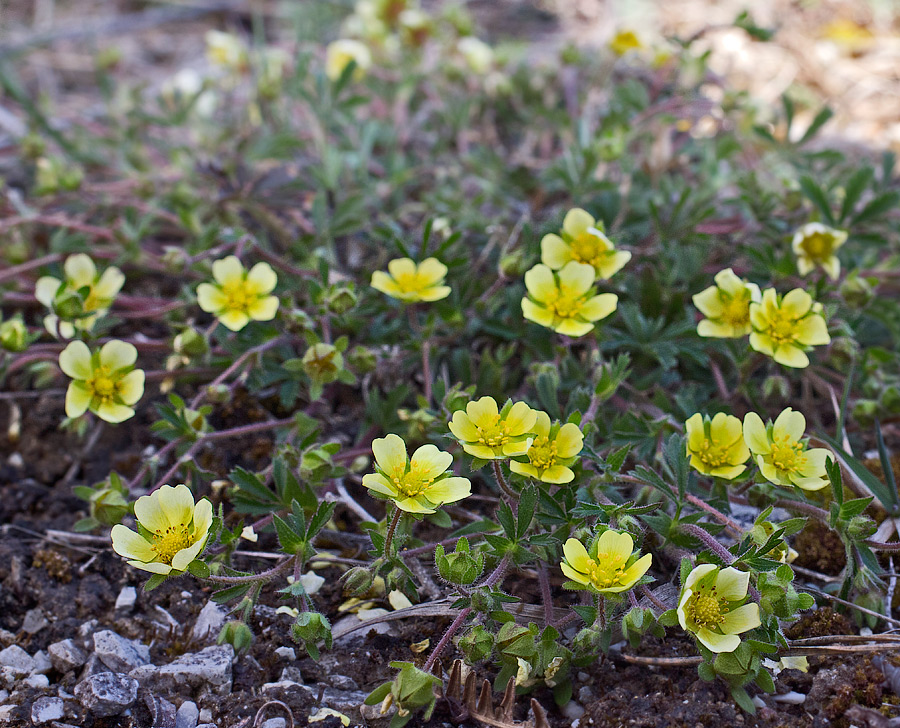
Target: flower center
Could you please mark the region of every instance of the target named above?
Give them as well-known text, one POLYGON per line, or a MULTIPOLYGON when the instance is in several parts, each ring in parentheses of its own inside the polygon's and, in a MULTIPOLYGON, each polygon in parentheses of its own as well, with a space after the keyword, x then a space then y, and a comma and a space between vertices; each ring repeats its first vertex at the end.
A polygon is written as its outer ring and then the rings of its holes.
POLYGON ((107 366, 101 366, 94 370, 93 376, 86 381, 86 386, 90 389, 94 396, 105 402, 111 401, 117 392, 119 382, 110 375, 110 368, 107 366))
POLYGON ((174 526, 170 526, 164 530, 159 530, 155 531, 156 539, 151 548, 157 553, 160 560, 165 563, 171 565, 174 556, 180 551, 191 546, 193 542, 192 536, 189 532, 187 525, 181 524, 174 526))
POLYGON ((248 289, 245 281, 238 281, 222 285, 222 289, 227 299, 227 308, 230 310, 241 311, 245 312, 254 298, 255 298, 248 289))
POLYGON ((833 251, 833 241, 832 237, 821 233, 812 233, 804 238, 801 244, 802 249, 806 252, 809 257, 816 260, 829 258, 833 251))
POLYGON ((697 454, 699 458, 703 463, 712 468, 717 468, 729 464, 727 449, 721 445, 716 438, 704 440, 697 454))
POLYGON ((691 606, 691 615, 698 626, 710 629, 716 627, 724 621, 725 617, 722 612, 722 608, 725 604, 725 600, 717 598, 711 594, 699 593, 693 599, 693 603, 691 606))
POLYGON ((585 231, 572 239, 570 246, 573 259, 579 262, 590 264, 596 268, 598 267, 602 259, 609 251, 608 245, 604 239, 587 231, 585 231))
POLYGON ((788 472, 792 472, 796 471, 806 463, 806 458, 803 454, 803 444, 797 441, 791 441, 790 436, 784 436, 780 442, 776 439, 772 442, 771 449, 771 456, 773 465, 780 470, 788 472))
POLYGON ((394 470, 392 481, 401 493, 407 497, 415 497, 424 493, 431 485, 435 479, 424 472, 422 466, 418 463, 411 463, 408 472, 402 467, 398 467, 394 470))
POLYGON ((422 280, 417 272, 407 272, 399 275, 394 278, 397 285, 404 293, 418 293, 429 286, 422 280))
POLYGON ((531 465, 539 470, 545 470, 550 468, 556 463, 558 447, 555 441, 550 441, 548 437, 544 436, 537 436, 527 454, 531 465))
POLYGON ((493 448, 501 447, 509 442, 510 438, 508 426, 506 422, 501 420, 499 414, 495 416, 493 424, 487 427, 477 427, 479 435, 477 442, 488 447, 493 448))
POLYGON ((788 314, 779 309, 770 317, 769 324, 769 334, 772 340, 779 344, 792 343, 795 339, 795 331, 796 321, 788 314))
POLYGON ((743 295, 741 294, 723 301, 724 309, 722 317, 726 322, 733 326, 739 327, 744 326, 749 322, 749 299, 743 295))
POLYGON ((562 285, 557 291, 555 295, 546 302, 545 306, 559 318, 565 319, 575 317, 581 310, 583 303, 580 296, 573 294, 566 286, 562 285))
POLYGON ((593 586, 598 589, 608 588, 621 585, 623 574, 622 563, 609 563, 610 559, 609 555, 604 553, 599 553, 597 557, 598 561, 591 561, 588 565, 588 576, 593 586))

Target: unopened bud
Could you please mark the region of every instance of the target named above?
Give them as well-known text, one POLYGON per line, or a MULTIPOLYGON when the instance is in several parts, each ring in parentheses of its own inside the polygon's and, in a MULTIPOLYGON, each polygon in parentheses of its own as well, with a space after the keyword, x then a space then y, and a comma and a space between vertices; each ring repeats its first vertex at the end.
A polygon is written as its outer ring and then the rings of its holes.
POLYGON ((217 639, 217 644, 231 644, 237 654, 245 652, 251 647, 253 640, 253 634, 247 624, 242 621, 235 620, 225 623, 221 629, 217 639))

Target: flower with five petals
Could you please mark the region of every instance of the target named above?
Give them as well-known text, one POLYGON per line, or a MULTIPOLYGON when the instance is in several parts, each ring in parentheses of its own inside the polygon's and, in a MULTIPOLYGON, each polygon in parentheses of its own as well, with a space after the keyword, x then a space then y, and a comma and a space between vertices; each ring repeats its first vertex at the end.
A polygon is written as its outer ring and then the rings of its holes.
POLYGON ((571 422, 561 425, 558 421, 552 424, 549 415, 542 411, 538 411, 536 421, 533 427, 534 440, 521 462, 514 460, 508 463, 512 471, 546 483, 559 484, 571 482, 574 478, 574 473, 569 466, 573 464, 583 445, 583 435, 577 424, 571 422))
POLYGON ((649 553, 639 557, 640 551, 635 551, 632 537, 628 533, 606 530, 591 546, 590 551, 577 539, 569 538, 563 546, 564 558, 561 564, 562 573, 571 580, 564 586, 571 589, 590 590, 598 594, 618 593, 631 589, 643 576, 651 565, 652 557, 649 553))
POLYGON ((610 315, 617 307, 618 297, 613 293, 596 294, 594 287, 594 269, 590 264, 571 261, 556 272, 546 265, 538 264, 525 273, 525 282, 528 294, 521 302, 524 318, 565 335, 579 338, 594 329, 595 322, 610 315))
POLYGON ((465 409, 454 412, 448 427, 466 452, 474 457, 485 460, 505 459, 526 454, 534 439, 533 433, 538 413, 529 407, 526 403, 507 401, 503 408, 498 410, 497 402, 491 397, 485 396, 476 401, 470 401, 465 409))
POLYGON ((677 610, 678 621, 684 630, 693 634, 708 649, 715 653, 728 653, 737 649, 741 641, 739 634, 760 626, 759 609, 757 603, 746 603, 750 574, 731 567, 720 568, 712 564, 702 564, 692 570, 683 584, 677 610))
POLYGON ((804 490, 819 490, 829 483, 824 465, 831 452, 824 448, 808 449, 808 438, 804 438, 806 422, 805 416, 787 407, 774 421, 764 424, 758 414, 751 412, 745 416, 743 426, 744 438, 755 458, 763 476, 772 483, 786 487, 795 486, 804 490))
POLYGON ((772 357, 775 361, 788 367, 803 368, 810 364, 806 352, 814 346, 828 344, 830 340, 825 319, 821 314, 822 305, 814 301, 805 290, 797 288, 782 297, 772 288, 764 291, 760 302, 750 302, 750 320, 753 331, 750 335, 750 345, 755 350, 772 357))
POLYGON ((440 300, 447 297, 452 289, 444 284, 444 279, 447 273, 447 267, 435 258, 430 257, 417 264, 409 258, 402 258, 391 260, 388 265, 388 272, 378 271, 373 273, 371 281, 372 287, 392 297, 408 303, 423 301, 430 302, 440 300))
POLYGON ((198 303, 203 310, 214 315, 224 326, 233 331, 241 331, 251 320, 260 321, 269 321, 275 317, 279 303, 278 298, 271 294, 277 284, 277 276, 268 263, 260 262, 247 271, 236 256, 232 255, 214 262, 212 268, 214 283, 201 283, 197 289, 198 303))
POLYGON ((130 343, 114 340, 106 343, 96 352, 92 353, 83 341, 72 341, 59 355, 59 365, 63 372, 72 379, 67 390, 65 408, 68 417, 78 417, 90 410, 107 422, 119 423, 135 415, 133 407, 143 394, 145 376, 143 370, 133 368, 137 358, 137 349, 130 343))
POLYGON ((597 280, 607 280, 621 269, 631 258, 631 252, 616 250, 614 244, 604 233, 602 223, 598 223, 589 213, 579 208, 574 208, 567 213, 564 219, 561 234, 548 234, 543 237, 541 243, 542 263, 555 270, 561 269, 570 261, 590 264, 594 269, 597 280))

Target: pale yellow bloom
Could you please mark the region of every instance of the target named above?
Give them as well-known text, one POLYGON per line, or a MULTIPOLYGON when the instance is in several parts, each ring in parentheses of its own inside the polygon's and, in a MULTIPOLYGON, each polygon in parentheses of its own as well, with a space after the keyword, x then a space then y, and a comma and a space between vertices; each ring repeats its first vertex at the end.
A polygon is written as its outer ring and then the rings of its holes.
POLYGON ((694 414, 684 423, 687 437, 686 448, 691 466, 702 473, 729 480, 733 479, 745 471, 750 452, 744 441, 741 422, 737 417, 720 412, 710 419, 708 415, 694 414))
POLYGON ((485 396, 476 401, 470 401, 464 410, 455 411, 448 427, 467 453, 479 459, 505 459, 526 454, 533 441, 533 433, 538 413, 523 402, 507 402, 502 409, 498 409, 497 402, 491 397, 485 396))
POLYGON ((451 454, 440 450, 432 444, 421 445, 409 459, 405 442, 397 434, 390 434, 383 438, 375 439, 372 446, 377 472, 363 476, 363 485, 375 493, 389 498, 403 511, 414 513, 434 513, 436 508, 444 504, 461 500, 471 494, 471 482, 466 478, 453 476, 449 470, 453 459, 451 454))
POLYGON ((806 421, 802 414, 787 407, 773 422, 765 424, 756 413, 750 412, 745 416, 743 426, 744 439, 755 457, 761 473, 770 482, 787 487, 795 486, 805 490, 819 490, 829 483, 824 465, 831 452, 824 448, 808 449, 808 438, 804 438, 806 421))
POLYGON ((567 213, 564 219, 561 235, 548 234, 543 237, 541 243, 541 257, 542 263, 554 270, 559 270, 571 261, 589 264, 593 267, 598 280, 607 280, 621 269, 631 258, 631 252, 616 250, 614 244, 604 233, 601 225, 585 210, 576 207, 567 213))
POLYGON ((677 609, 677 614, 681 628, 695 635, 700 642, 712 652, 719 653, 733 652, 740 644, 740 634, 760 626, 759 609, 757 603, 746 603, 750 574, 730 567, 722 569, 711 564, 704 564, 694 568, 683 585, 677 609))
POLYGON ((447 273, 447 267, 435 258, 430 257, 417 264, 409 258, 393 259, 388 264, 388 272, 377 271, 372 274, 371 283, 372 287, 392 297, 406 302, 435 301, 445 298, 451 293, 451 287, 444 285, 444 279, 447 273))
POLYGON ((212 523, 212 504, 205 497, 195 504, 192 493, 186 485, 181 484, 175 487, 164 485, 149 495, 143 496, 136 501, 134 507, 135 517, 142 530, 137 533, 122 525, 115 525, 111 533, 113 549, 120 555, 129 559, 128 563, 136 568, 158 574, 166 575, 172 572, 183 573, 202 551, 206 543, 212 523))
POLYGON ((232 331, 238 331, 244 328, 250 320, 267 321, 275 317, 279 304, 278 297, 270 295, 277 284, 277 275, 267 263, 257 263, 248 272, 235 255, 213 262, 212 270, 215 283, 201 283, 197 289, 198 303, 203 310, 212 314, 224 325, 232 331))
POLYGON ((798 229, 793 237, 792 248, 797 257, 798 270, 801 276, 805 276, 817 266, 823 268, 832 280, 836 280, 840 274, 840 262, 836 252, 846 241, 848 237, 848 232, 831 228, 821 223, 813 222, 805 225, 798 229))
POLYGON ((99 317, 107 312, 126 279, 118 267, 110 266, 100 275, 93 261, 88 255, 80 253, 68 256, 64 264, 65 279, 61 280, 51 276, 43 276, 36 282, 35 297, 53 312, 44 319, 45 326, 50 333, 65 338, 72 338, 76 331, 90 331, 99 317), (77 293, 83 296, 77 315, 67 315, 67 311, 57 309, 60 304, 64 310, 69 306, 64 299, 77 293))
POLYGON ((639 551, 634 551, 633 539, 628 533, 606 530, 592 545, 589 552, 578 539, 569 538, 563 546, 564 559, 561 563, 561 571, 576 585, 568 585, 567 588, 585 588, 599 594, 616 593, 629 590, 641 579, 651 565, 652 557, 649 553, 639 557, 639 551))
POLYGON ((619 30, 608 43, 611 50, 618 56, 622 56, 633 50, 643 50, 645 46, 633 30, 619 30))
POLYGON ((130 418, 134 415, 133 405, 143 396, 145 376, 143 370, 133 368, 137 358, 137 349, 131 344, 113 339, 93 354, 84 342, 72 341, 59 355, 59 366, 66 375, 72 378, 67 391, 65 406, 67 417, 78 417, 90 410, 107 422, 118 423, 130 418))
POLYGON ((693 296, 694 304, 706 318, 699 322, 697 331, 700 336, 722 338, 740 338, 750 333, 752 329, 750 322, 750 302, 760 302, 761 294, 758 286, 736 276, 731 268, 716 273, 714 285, 693 296))
POLYGON ((556 273, 546 265, 540 263, 525 273, 525 283, 529 295, 521 300, 523 314, 526 319, 572 337, 580 337, 594 329, 595 322, 610 315, 617 307, 618 297, 612 293, 596 294, 594 287, 594 268, 588 264, 571 261, 556 273))
POLYGON ((351 39, 340 39, 329 44, 326 50, 326 61, 325 70, 327 77, 333 81, 338 80, 351 62, 355 62, 356 66, 353 72, 354 81, 362 79, 372 64, 372 57, 369 48, 360 41, 351 39))
POLYGON ((753 331, 750 335, 750 344, 753 349, 772 357, 775 361, 788 367, 801 368, 808 366, 809 360, 805 352, 813 346, 828 344, 830 340, 825 319, 821 314, 822 305, 815 302, 807 292, 799 288, 791 291, 782 298, 774 289, 768 289, 763 293, 761 303, 750 303, 750 318, 753 331))
POLYGON ((243 41, 235 35, 215 30, 208 30, 205 36, 207 59, 213 64, 234 72, 240 73, 246 71, 249 66, 249 57, 247 48, 243 41))
POLYGON ((560 484, 571 482, 574 478, 574 473, 569 466, 573 464, 583 445, 583 435, 577 424, 569 423, 561 425, 558 421, 551 424, 550 417, 545 412, 539 411, 533 429, 534 439, 526 454, 527 462, 511 461, 509 465, 512 471, 547 483, 560 484))
POLYGON ((488 72, 492 67, 494 60, 494 53, 491 47, 479 39, 473 36, 465 36, 457 41, 457 50, 464 60, 471 71, 482 75, 488 72))

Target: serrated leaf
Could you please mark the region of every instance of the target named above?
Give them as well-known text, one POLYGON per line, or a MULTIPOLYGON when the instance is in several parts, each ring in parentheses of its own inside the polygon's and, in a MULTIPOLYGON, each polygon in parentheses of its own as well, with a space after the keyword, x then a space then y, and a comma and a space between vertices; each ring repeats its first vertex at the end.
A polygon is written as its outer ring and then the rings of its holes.
POLYGON ((307 544, 303 534, 300 534, 293 530, 290 525, 276 514, 273 514, 273 521, 280 544, 285 553, 292 554, 298 553, 307 544))
POLYGON ((828 107, 823 107, 816 115, 810 125, 797 144, 799 146, 812 139, 825 123, 833 116, 834 112, 828 107))
POLYGON ((516 537, 523 538, 531 524, 535 511, 538 500, 538 492, 536 486, 530 485, 523 489, 519 499, 516 521, 516 537))
POLYGON ((802 175, 799 180, 799 184, 804 194, 813 204, 819 211, 825 220, 830 225, 834 224, 833 215, 830 208, 830 204, 826 194, 816 182, 808 175, 802 175))

